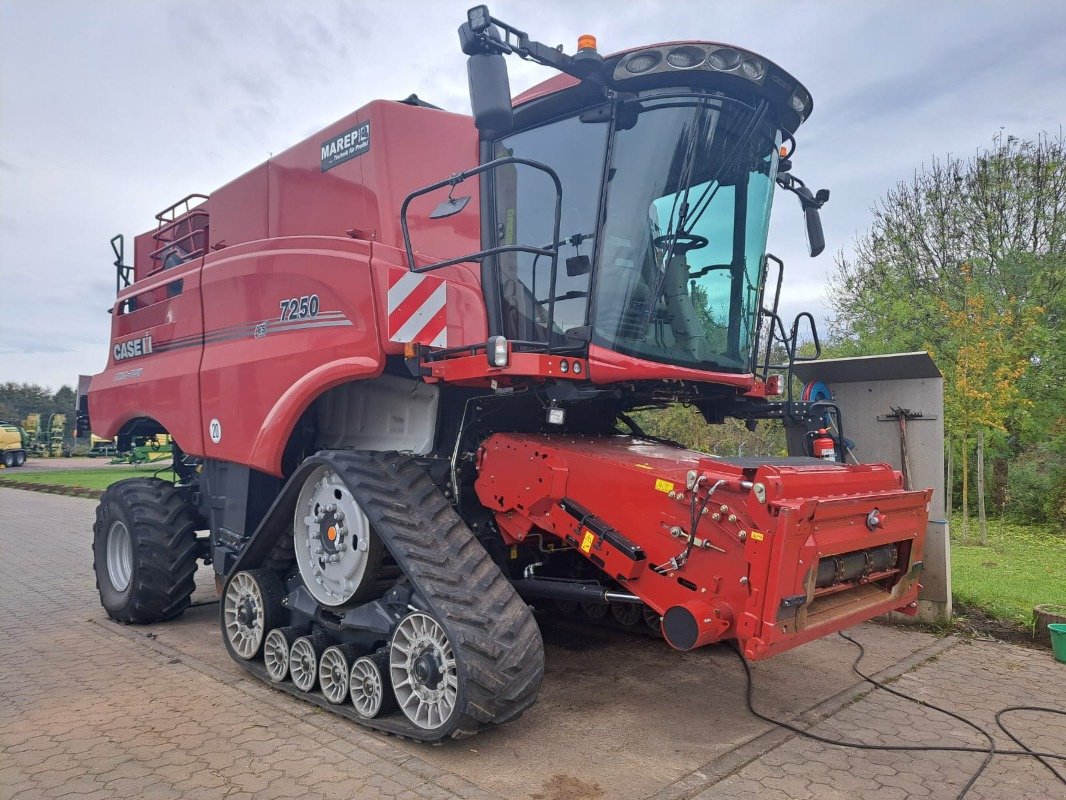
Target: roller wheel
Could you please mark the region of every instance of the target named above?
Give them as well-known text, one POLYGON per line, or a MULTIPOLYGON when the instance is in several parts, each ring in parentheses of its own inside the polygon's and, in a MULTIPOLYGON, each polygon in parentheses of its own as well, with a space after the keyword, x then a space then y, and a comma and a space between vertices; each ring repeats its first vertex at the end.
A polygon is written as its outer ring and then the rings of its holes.
POLYGON ((580 607, 580 602, 572 600, 555 599, 553 602, 556 609, 562 614, 566 616, 572 616, 576 615, 580 607))
POLYGON ((290 649, 289 664, 289 670, 294 685, 302 691, 310 691, 314 686, 317 678, 318 660, 329 644, 328 638, 320 635, 301 636, 294 641, 290 649))
POLYGON ((643 611, 643 621, 648 628, 658 636, 662 636, 661 616, 648 606, 644 606, 643 611))
POLYGON ((237 572, 227 583, 222 601, 223 630, 229 645, 238 656, 247 661, 258 656, 267 633, 277 625, 281 612, 281 600, 284 595, 284 590, 278 576, 267 568, 237 572))
POLYGON ((350 697, 356 713, 365 718, 371 719, 396 707, 396 702, 389 679, 389 652, 383 649, 373 654, 361 657, 353 663, 350 674, 350 697))
POLYGON ((355 657, 355 648, 350 645, 334 645, 327 648, 322 654, 319 660, 319 684, 323 694, 329 703, 342 704, 347 698, 349 689, 350 669, 355 657))
POLYGON ((153 478, 133 478, 114 483, 104 493, 97 508, 93 541, 94 571, 101 602, 109 617, 123 623, 144 624, 162 621, 181 615, 188 606, 195 587, 194 578, 198 550, 196 540, 197 516, 182 492, 168 482, 153 478))
POLYGON ((332 469, 323 465, 312 471, 302 485, 296 504, 293 526, 293 545, 295 557, 304 584, 317 601, 326 606, 335 607, 358 602, 367 598, 374 593, 384 551, 380 538, 373 533, 367 516, 346 485, 332 469))
POLYGON ((626 626, 634 626, 640 624, 643 618, 643 605, 635 603, 627 603, 613 602, 610 606, 610 612, 615 621, 626 626))
POLYGON ((595 621, 603 620, 607 615, 609 610, 608 605, 604 603, 581 602, 581 609, 588 618, 595 621))
POLYGON ((425 730, 432 730, 447 725, 455 714, 458 704, 458 665, 453 647, 443 627, 432 615, 417 610, 403 618, 394 631, 389 654, 390 677, 397 702, 403 712, 412 723, 425 730))
POLYGON ((284 627, 271 630, 267 635, 263 647, 264 662, 268 676, 273 682, 280 682, 285 680, 289 673, 289 663, 290 649, 293 642, 306 632, 296 627, 284 627))

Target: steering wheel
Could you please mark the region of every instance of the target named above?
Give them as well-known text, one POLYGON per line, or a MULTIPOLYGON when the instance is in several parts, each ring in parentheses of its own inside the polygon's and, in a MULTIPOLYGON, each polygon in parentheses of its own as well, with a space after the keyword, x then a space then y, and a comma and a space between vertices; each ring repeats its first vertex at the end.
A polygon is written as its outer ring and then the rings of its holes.
POLYGON ((687 252, 704 248, 709 244, 708 238, 699 235, 680 233, 678 234, 668 234, 656 237, 652 240, 652 244, 659 249, 668 249, 672 240, 673 242, 673 252, 683 254, 687 252))

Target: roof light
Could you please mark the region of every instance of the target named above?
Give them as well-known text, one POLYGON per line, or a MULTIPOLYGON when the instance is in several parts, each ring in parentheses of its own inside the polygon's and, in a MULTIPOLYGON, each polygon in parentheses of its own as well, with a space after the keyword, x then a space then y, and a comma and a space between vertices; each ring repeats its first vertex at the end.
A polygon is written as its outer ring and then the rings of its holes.
POLYGON ((754 81, 761 80, 766 71, 766 67, 765 63, 758 59, 753 58, 743 62, 741 66, 741 71, 744 76, 754 81))
POLYGON ((588 49, 595 50, 597 46, 597 41, 595 35, 585 34, 578 37, 577 50, 583 50, 588 49))
POLYGON ((630 57, 626 62, 625 67, 628 72, 635 74, 643 73, 655 68, 661 62, 662 58, 661 54, 656 51, 646 51, 648 52, 638 53, 630 57))
POLYGON ((741 61, 741 56, 739 52, 731 48, 720 48, 708 54, 707 63, 712 67, 719 70, 730 70, 735 68, 741 61))
POLYGON ((702 49, 692 46, 682 46, 671 49, 668 53, 666 57, 667 62, 673 67, 681 69, 686 69, 694 67, 703 62, 705 55, 702 49))

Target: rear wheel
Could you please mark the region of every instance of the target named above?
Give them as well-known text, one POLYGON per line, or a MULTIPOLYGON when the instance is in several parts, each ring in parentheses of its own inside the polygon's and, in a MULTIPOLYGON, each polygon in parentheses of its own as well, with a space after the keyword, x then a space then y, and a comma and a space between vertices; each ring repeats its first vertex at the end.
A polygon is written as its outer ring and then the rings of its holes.
POLYGON ((104 493, 97 508, 93 542, 94 570, 102 605, 111 618, 124 623, 146 624, 177 617, 187 608, 194 588, 194 574, 197 566, 196 515, 182 493, 171 484, 159 479, 134 478, 112 484, 104 493))
POLYGON ((14 466, 19 467, 23 466, 26 460, 26 454, 24 450, 19 450, 15 452, 14 461, 14 466))
POLYGON ((14 466, 14 451, 3 451, 2 461, 4 468, 10 468, 14 466))

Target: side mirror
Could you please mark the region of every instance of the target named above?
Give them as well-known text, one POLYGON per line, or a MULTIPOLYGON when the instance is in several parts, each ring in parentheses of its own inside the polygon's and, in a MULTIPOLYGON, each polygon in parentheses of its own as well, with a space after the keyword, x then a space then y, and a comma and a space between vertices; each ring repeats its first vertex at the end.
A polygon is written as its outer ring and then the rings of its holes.
POLYGON ((498 53, 478 53, 468 57, 468 70, 469 90, 473 115, 476 127, 483 133, 499 135, 508 132, 512 125, 513 113, 507 69, 504 57, 498 53))
POLYGON ((819 207, 828 199, 828 190, 820 190, 817 197, 811 193, 807 187, 801 185, 793 189, 799 198, 805 215, 806 231, 810 257, 814 257, 823 252, 825 245, 824 233, 820 219, 819 207))
POLYGON ((470 195, 457 197, 449 197, 437 206, 429 215, 429 219, 440 219, 449 217, 459 213, 464 209, 472 197, 470 195))
POLYGON ((814 257, 822 253, 825 247, 825 240, 820 215, 818 208, 812 206, 805 209, 805 216, 807 239, 810 257, 814 257))
POLYGON ((587 274, 591 271, 591 263, 588 255, 576 255, 566 259, 565 264, 566 273, 568 277, 576 277, 587 274))

